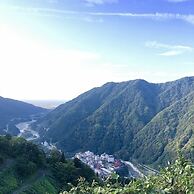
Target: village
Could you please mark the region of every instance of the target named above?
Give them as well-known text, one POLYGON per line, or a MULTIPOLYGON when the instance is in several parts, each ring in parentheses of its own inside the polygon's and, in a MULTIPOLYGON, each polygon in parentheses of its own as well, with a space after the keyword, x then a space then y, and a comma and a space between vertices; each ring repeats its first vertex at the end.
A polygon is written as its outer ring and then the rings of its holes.
POLYGON ((105 153, 104 153, 100 155, 95 155, 93 152, 87 151, 82 153, 81 152, 76 154, 75 157, 76 158, 77 158, 92 168, 96 174, 98 174, 99 177, 104 178, 108 177, 109 176, 113 173, 117 173, 122 176, 127 176, 129 175, 128 168, 125 163, 118 159, 115 159, 113 155, 109 155, 105 153))

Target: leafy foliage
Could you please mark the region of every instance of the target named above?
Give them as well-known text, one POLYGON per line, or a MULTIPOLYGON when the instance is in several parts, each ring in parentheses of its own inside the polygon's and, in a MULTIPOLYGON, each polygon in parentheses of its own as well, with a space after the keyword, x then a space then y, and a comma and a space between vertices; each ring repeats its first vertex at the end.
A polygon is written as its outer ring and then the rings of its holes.
POLYGON ((52 180, 51 180, 48 178, 41 178, 41 179, 37 181, 33 184, 32 185, 31 187, 20 193, 21 194, 37 194, 35 193, 40 194, 53 194, 58 193, 57 187, 56 189, 53 183, 52 185, 52 180))
MULTIPOLYGON (((91 185, 84 180, 85 179, 80 179, 79 183, 76 187, 72 187, 72 189, 68 192, 66 191, 60 194, 118 194, 157 194, 155 193, 162 194, 194 194, 194 188, 193 186, 194 182, 194 166, 190 162, 186 160, 181 156, 180 156, 173 165, 170 165, 161 171, 159 175, 131 181, 128 185, 121 185, 117 180, 114 184, 109 182, 111 180, 106 181, 102 186, 95 182, 91 185)), ((114 177, 112 177, 116 180, 118 179, 114 177)))
POLYGON ((62 153, 57 150, 53 150, 48 156, 36 145, 21 138, 12 137, 9 135, 4 136, 0 136, 0 155, 2 159, 0 165, 0 193, 5 194, 13 193, 13 191, 19 193, 24 193, 28 194, 35 193, 46 194, 44 193, 57 194, 61 189, 65 189, 69 188, 68 182, 74 185, 77 185, 77 181, 80 177, 84 177, 89 183, 92 180, 97 180, 97 179, 93 171, 87 166, 81 163, 81 161, 77 161, 77 163, 74 161, 65 159, 64 153, 62 153))
POLYGON ((0 173, 0 193, 4 194, 11 193, 11 191, 16 190, 19 185, 19 183, 17 179, 14 175, 12 171, 11 170, 7 170, 7 171, 0 173))

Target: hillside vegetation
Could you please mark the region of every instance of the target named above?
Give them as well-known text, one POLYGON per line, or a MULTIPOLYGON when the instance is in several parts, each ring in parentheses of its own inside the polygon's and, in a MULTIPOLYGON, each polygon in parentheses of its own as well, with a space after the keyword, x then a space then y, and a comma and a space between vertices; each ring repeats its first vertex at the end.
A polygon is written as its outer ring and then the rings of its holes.
POLYGON ((158 174, 154 176, 150 176, 135 180, 131 179, 120 179, 115 173, 104 182, 100 181, 94 174, 92 170, 82 163, 79 159, 69 160, 65 159, 64 154, 56 150, 54 150, 46 156, 44 152, 34 144, 27 141, 21 138, 16 138, 8 135, 0 137, 0 193, 5 194, 55 194, 59 193, 64 194, 157 194, 194 194, 194 167, 192 163, 187 160, 186 161, 180 153, 179 158, 172 164, 170 164, 158 174))
POLYGON ((119 157, 126 160, 132 159, 145 164, 157 166, 160 165, 166 165, 168 160, 172 160, 176 155, 178 149, 183 150, 192 160, 194 155, 192 147, 194 140, 193 130, 194 128, 194 77, 188 77, 179 80, 162 84, 157 84, 149 83, 143 80, 139 80, 117 83, 108 83, 99 88, 95 88, 60 106, 37 122, 35 128, 40 131, 42 140, 51 141, 67 153, 72 154, 76 152, 89 150, 97 153, 101 153, 105 152, 109 154, 114 154, 119 157))
POLYGON ((84 177, 88 182, 92 182, 92 180, 97 179, 93 171, 88 167, 79 161, 78 159, 70 160, 65 159, 64 154, 54 149, 50 154, 46 155, 38 146, 25 140, 21 138, 12 137, 8 135, 4 136, 0 136, 0 194, 56 194, 63 190, 68 190, 70 183, 75 186, 77 185, 79 177, 84 177))
POLYGON ((173 163, 175 164, 170 165, 161 171, 157 176, 147 177, 143 179, 133 180, 127 184, 128 183, 119 183, 118 177, 114 175, 106 181, 103 185, 99 185, 96 181, 91 184, 88 184, 84 179, 80 179, 79 185, 72 187, 70 191, 61 192, 61 194, 194 194, 194 168, 192 164, 181 156, 173 163))

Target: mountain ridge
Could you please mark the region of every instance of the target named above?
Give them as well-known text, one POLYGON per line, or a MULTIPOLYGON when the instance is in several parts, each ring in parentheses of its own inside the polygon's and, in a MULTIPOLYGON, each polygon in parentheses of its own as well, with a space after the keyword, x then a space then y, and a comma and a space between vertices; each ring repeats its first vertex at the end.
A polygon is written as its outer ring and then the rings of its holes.
MULTIPOLYGON (((79 151, 90 150, 96 153, 101 153, 106 152, 110 154, 114 154, 125 159, 133 158, 146 164, 152 164, 157 163, 157 158, 164 156, 166 151, 166 150, 162 148, 168 145, 162 146, 160 150, 156 153, 159 157, 152 156, 152 159, 146 158, 143 154, 141 158, 137 156, 137 149, 135 151, 139 132, 143 129, 143 134, 140 140, 143 146, 138 149, 146 150, 145 153, 151 153, 151 148, 160 145, 159 142, 152 142, 152 146, 147 146, 145 136, 149 129, 149 124, 155 117, 158 125, 162 123, 159 130, 164 131, 161 127, 165 120, 165 115, 170 109, 168 108, 185 98, 186 98, 186 101, 180 104, 184 110, 186 103, 192 99, 185 97, 194 92, 194 77, 186 77, 175 81, 157 84, 148 82, 141 79, 118 83, 108 82, 101 87, 95 88, 60 106, 51 112, 37 123, 37 128, 40 132, 42 134, 43 140, 51 140, 67 153, 73 153, 79 151), (163 112, 165 113, 161 118, 156 116, 163 112)), ((175 114, 171 115, 172 119, 176 119, 176 110, 174 110, 175 114)), ((171 158, 170 156, 165 158, 164 162, 171 158)), ((170 122, 166 124, 172 127, 173 124, 170 122)), ((193 110, 187 110, 187 114, 191 113, 193 110)), ((154 139, 153 133, 149 140, 154 139)), ((156 129, 154 133, 160 133, 156 129)), ((173 153, 176 150, 173 146, 173 153)), ((182 114, 182 112, 177 112, 177 114, 182 114)), ((151 130, 155 125, 152 124, 151 130)), ((179 122, 186 122, 182 120, 179 122)))
POLYGON ((15 125, 20 120, 30 119, 31 116, 34 115, 42 113, 45 113, 47 110, 33 105, 28 103, 23 102, 18 100, 14 100, 9 98, 0 97, 0 134, 2 134, 9 133, 13 135, 17 135, 19 132, 15 125))

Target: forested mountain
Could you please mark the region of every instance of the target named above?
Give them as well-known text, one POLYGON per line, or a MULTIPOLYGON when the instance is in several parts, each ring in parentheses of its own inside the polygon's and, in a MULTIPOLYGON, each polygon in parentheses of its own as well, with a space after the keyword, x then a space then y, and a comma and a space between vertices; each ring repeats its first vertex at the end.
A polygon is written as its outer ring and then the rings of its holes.
POLYGON ((194 123, 194 77, 187 77, 176 81, 159 84, 149 83, 143 80, 136 80, 118 83, 108 83, 99 88, 95 88, 60 106, 40 120, 36 123, 36 127, 42 135, 42 140, 51 140, 55 143, 67 153, 72 153, 85 150, 90 150, 96 153, 106 152, 111 154, 115 154, 124 159, 134 158, 139 162, 147 164, 165 164, 165 162, 175 156, 177 149, 182 149, 186 152, 188 156, 192 156, 192 147, 194 143, 193 137, 194 123))
POLYGON ((13 134, 17 134, 17 130, 14 125, 17 120, 25 119, 29 119, 30 116, 45 112, 47 110, 27 103, 11 99, 0 97, 0 134, 4 134, 6 132, 4 131, 9 131, 9 133, 13 134))

